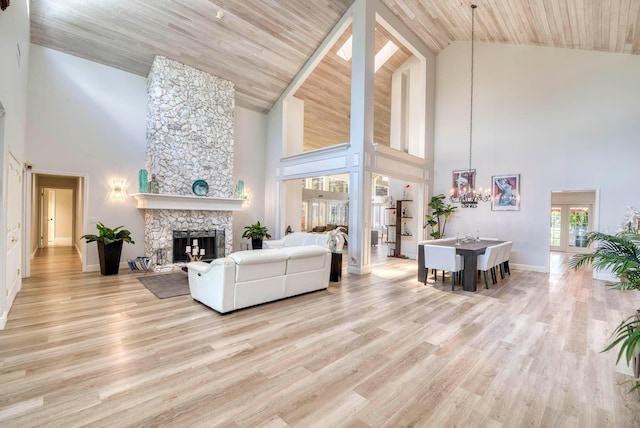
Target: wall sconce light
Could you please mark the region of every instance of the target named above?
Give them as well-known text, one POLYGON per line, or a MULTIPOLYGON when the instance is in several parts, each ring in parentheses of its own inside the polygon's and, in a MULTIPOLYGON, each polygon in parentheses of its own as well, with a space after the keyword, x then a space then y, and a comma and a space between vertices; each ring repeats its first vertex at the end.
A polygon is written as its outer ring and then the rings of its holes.
POLYGON ((112 182, 112 188, 111 199, 114 200, 125 200, 124 189, 125 180, 123 179, 113 179, 112 182))

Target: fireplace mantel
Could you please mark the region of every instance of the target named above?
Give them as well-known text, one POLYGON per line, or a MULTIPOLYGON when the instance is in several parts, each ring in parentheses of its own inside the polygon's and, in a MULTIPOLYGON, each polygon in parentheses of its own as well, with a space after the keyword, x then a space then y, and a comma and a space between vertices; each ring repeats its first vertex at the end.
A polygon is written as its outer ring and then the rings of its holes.
POLYGON ((130 195, 137 201, 137 209, 183 210, 220 211, 240 211, 245 200, 232 198, 217 198, 193 196, 173 195, 142 193, 138 193, 130 195))

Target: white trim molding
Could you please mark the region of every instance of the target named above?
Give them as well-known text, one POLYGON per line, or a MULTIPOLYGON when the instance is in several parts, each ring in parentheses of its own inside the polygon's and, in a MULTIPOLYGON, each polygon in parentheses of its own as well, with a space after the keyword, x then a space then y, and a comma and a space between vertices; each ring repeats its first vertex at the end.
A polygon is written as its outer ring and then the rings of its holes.
POLYGON ((233 198, 214 198, 194 196, 173 195, 140 193, 130 195, 137 201, 137 209, 187 210, 216 211, 240 211, 245 200, 233 198))

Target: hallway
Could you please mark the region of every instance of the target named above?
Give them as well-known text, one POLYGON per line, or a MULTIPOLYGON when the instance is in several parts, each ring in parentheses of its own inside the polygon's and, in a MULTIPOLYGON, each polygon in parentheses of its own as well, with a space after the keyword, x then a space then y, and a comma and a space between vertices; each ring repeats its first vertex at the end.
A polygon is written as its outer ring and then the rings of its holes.
POLYGON ((34 258, 31 262, 31 279, 43 278, 48 276, 61 278, 71 274, 82 273, 81 260, 75 248, 71 246, 51 246, 44 248, 38 249, 34 258))

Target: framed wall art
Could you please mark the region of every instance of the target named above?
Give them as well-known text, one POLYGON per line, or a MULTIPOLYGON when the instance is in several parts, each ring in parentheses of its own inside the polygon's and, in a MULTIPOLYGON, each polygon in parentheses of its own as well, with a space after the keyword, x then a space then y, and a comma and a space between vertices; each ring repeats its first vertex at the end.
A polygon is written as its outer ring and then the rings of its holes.
POLYGON ((462 191, 466 191, 475 189, 475 183, 476 173, 475 168, 471 170, 461 170, 453 171, 453 179, 451 196, 456 199, 462 191))
POLYGON ((520 174, 511 174, 507 175, 498 175, 492 177, 492 198, 491 202, 492 210, 497 211, 516 211, 520 210, 520 174))

